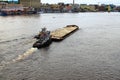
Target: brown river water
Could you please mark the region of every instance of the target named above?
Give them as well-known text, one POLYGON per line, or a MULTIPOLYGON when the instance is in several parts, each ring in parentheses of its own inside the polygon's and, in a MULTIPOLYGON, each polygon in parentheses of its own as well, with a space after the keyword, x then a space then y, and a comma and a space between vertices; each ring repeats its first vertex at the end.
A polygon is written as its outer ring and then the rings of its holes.
POLYGON ((120 13, 117 12, 113 13, 101 12, 97 12, 99 13, 53 13, 32 15, 10 16, 0 16, 0 80, 120 80, 120 13), (54 42, 49 46, 45 48, 38 49, 32 48, 33 43, 36 41, 33 37, 40 31, 42 27, 46 27, 50 31, 70 25, 71 24, 77 25, 81 28, 80 29, 62 41, 60 42, 54 42))

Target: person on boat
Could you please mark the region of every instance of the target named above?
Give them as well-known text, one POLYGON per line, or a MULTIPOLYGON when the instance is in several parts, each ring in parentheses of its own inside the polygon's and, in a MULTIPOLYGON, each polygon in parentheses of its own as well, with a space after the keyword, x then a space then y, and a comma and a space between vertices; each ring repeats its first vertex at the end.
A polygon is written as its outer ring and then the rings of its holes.
POLYGON ((42 32, 46 32, 46 28, 44 28, 46 27, 42 28, 42 32))
POLYGON ((43 29, 42 27, 42 31, 39 33, 39 37, 43 39, 45 39, 47 36, 47 32, 45 26, 43 29))
POLYGON ((39 36, 43 35, 45 33, 46 29, 47 28, 42 28, 41 32, 40 30, 39 32, 39 36))

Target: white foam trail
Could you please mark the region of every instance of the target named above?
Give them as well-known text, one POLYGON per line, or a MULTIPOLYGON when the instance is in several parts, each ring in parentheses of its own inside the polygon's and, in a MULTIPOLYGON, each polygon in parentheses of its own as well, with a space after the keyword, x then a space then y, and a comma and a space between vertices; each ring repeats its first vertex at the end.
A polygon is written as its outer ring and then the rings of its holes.
POLYGON ((0 66, 0 70, 2 70, 6 65, 19 61, 24 59, 28 57, 32 54, 38 49, 36 48, 31 48, 29 49, 24 53, 20 55, 18 55, 18 57, 9 62, 3 61, 1 62, 0 66))
POLYGON ((38 49, 36 48, 33 48, 29 49, 24 53, 20 55, 19 54, 17 58, 12 60, 14 62, 22 60, 26 58, 32 54, 34 53, 32 52, 34 52, 38 49))

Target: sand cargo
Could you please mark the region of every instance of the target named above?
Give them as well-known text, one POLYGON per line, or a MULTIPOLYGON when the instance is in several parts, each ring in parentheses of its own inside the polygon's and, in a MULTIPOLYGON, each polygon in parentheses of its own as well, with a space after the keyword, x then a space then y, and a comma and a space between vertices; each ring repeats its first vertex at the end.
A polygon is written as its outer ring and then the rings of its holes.
POLYGON ((80 28, 76 25, 67 25, 66 27, 60 28, 51 32, 51 36, 53 37, 51 37, 53 41, 60 41, 64 39, 69 35, 79 29, 80 28))

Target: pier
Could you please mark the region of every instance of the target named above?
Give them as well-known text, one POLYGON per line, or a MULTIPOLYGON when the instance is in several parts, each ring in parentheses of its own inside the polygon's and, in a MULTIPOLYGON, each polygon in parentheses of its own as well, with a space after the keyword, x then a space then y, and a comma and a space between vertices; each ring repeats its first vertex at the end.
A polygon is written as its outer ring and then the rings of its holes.
POLYGON ((70 34, 74 32, 80 28, 76 25, 67 25, 66 27, 60 28, 56 30, 51 32, 52 40, 55 41, 60 41, 64 39, 70 34))

